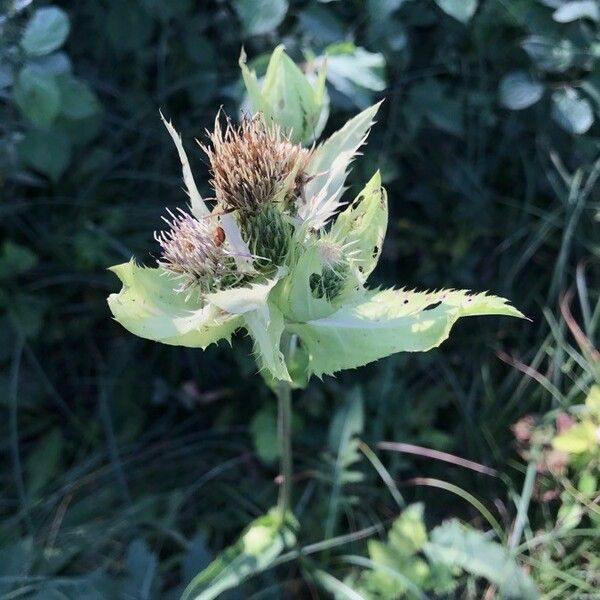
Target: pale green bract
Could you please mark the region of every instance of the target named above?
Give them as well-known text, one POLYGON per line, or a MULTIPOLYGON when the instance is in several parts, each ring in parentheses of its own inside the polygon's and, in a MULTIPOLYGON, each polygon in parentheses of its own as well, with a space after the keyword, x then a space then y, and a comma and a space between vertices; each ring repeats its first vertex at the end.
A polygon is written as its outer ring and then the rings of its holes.
MULTIPOLYGON (((458 290, 420 292, 401 290, 369 291, 365 285, 381 254, 388 217, 387 199, 378 171, 350 205, 343 207, 341 200, 350 163, 365 140, 377 110, 377 104, 360 113, 314 151, 306 168, 311 177, 305 186, 294 217, 291 246, 284 263, 268 275, 262 275, 253 269, 252 260, 235 218, 232 214, 218 216, 240 269, 244 267, 247 279, 236 286, 202 295, 177 293, 175 282, 164 269, 142 267, 132 261, 111 268, 124 285, 120 292, 109 297, 108 302, 115 319, 131 332, 141 337, 173 345, 204 348, 222 339, 229 341, 235 331, 245 329, 252 338, 259 368, 276 380, 291 381, 282 347, 295 335, 308 358, 304 382, 313 374, 320 376, 360 366, 398 352, 418 352, 430 350, 445 341, 458 318, 479 315, 502 315, 522 317, 521 313, 501 298, 458 290), (327 293, 315 293, 315 281, 327 282, 327 293)), ((170 124, 165 122, 179 153, 193 214, 199 219, 210 212, 197 191, 181 139, 170 124)), ((243 71, 251 96, 255 81, 249 72, 243 71)), ((277 61, 290 60, 277 50, 272 61, 277 69, 277 61)), ((273 97, 286 91, 278 87, 273 97)))
POLYGON ((326 100, 325 79, 325 67, 321 68, 314 82, 310 81, 297 65, 288 57, 284 50, 284 46, 280 45, 272 53, 264 79, 260 84, 255 73, 248 68, 243 50, 239 62, 250 103, 254 112, 261 112, 268 120, 272 119, 284 129, 295 143, 311 143, 317 136, 321 121, 321 114, 326 100))

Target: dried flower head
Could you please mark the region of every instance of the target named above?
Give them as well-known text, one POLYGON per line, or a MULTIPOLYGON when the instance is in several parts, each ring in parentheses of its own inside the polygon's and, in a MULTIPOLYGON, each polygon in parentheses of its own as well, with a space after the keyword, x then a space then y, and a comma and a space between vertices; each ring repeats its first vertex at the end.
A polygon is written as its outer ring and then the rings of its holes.
POLYGON ((300 145, 294 144, 281 131, 280 127, 273 123, 266 123, 261 114, 252 118, 244 117, 239 127, 234 126, 228 119, 225 130, 217 117, 213 133, 209 133, 210 146, 200 145, 210 160, 212 177, 211 184, 215 191, 217 202, 221 209, 228 211, 238 210, 241 216, 256 214, 268 203, 274 200, 281 190, 286 179, 293 171, 297 174, 290 193, 298 195, 303 181, 305 168, 312 153, 300 145))
POLYGON ((225 276, 233 274, 234 262, 224 242, 224 236, 222 228, 216 224, 214 218, 197 219, 179 208, 177 214, 168 211, 171 219, 162 218, 169 226, 168 230, 154 233, 154 237, 161 247, 162 252, 157 264, 169 273, 183 280, 181 284, 176 291, 188 291, 199 285, 200 291, 209 291, 220 280, 225 276))

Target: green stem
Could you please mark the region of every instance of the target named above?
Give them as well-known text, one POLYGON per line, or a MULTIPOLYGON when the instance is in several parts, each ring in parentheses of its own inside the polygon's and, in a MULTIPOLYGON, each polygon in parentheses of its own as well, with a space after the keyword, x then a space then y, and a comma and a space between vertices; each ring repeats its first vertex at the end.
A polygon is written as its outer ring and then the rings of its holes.
MULTIPOLYGON (((278 507, 282 520, 285 520, 286 515, 290 508, 291 498, 293 466, 292 449, 292 389, 290 381, 278 381, 276 393, 278 401, 278 437, 280 461, 280 473, 281 481, 278 502, 278 507)), ((289 366, 296 349, 297 340, 296 336, 284 334, 281 345, 286 364, 289 366)))
POLYGON ((278 506, 282 520, 284 520, 290 506, 292 482, 292 461, 291 428, 292 409, 291 406, 291 387, 289 382, 284 381, 280 381, 277 387, 278 409, 278 437, 280 452, 280 473, 281 481, 279 493, 278 506))

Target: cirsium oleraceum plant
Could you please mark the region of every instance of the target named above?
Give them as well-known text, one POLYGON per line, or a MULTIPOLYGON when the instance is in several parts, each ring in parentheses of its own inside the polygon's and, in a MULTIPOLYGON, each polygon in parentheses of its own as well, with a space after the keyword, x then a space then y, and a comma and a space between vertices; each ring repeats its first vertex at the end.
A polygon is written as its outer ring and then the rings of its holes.
POLYGON ((379 106, 374 105, 356 116, 324 142, 309 150, 292 142, 286 130, 259 113, 237 126, 217 120, 204 149, 209 158, 215 202, 211 209, 199 195, 180 136, 168 121, 164 122, 177 148, 190 201, 190 211, 179 210, 165 218, 167 229, 155 235, 162 251, 156 267, 142 267, 132 261, 112 267, 124 286, 107 300, 114 316, 126 329, 141 337, 173 345, 204 348, 222 339, 230 340, 235 331, 245 329, 252 338, 259 368, 274 380, 291 381, 282 341, 296 335, 304 359, 302 379, 312 374, 319 376, 361 366, 400 351, 427 351, 445 341, 458 318, 477 315, 523 316, 503 298, 460 290, 421 292, 402 289, 370 290, 366 284, 380 257, 388 220, 387 197, 378 171, 350 204, 344 204, 343 197, 349 166, 366 138, 379 106))
POLYGON ((285 547, 293 546, 298 525, 291 511, 291 388, 305 385, 311 375, 320 376, 363 365, 400 351, 426 351, 444 342, 458 318, 477 315, 523 316, 503 298, 460 290, 421 292, 403 289, 369 289, 367 282, 381 255, 388 221, 387 196, 377 171, 351 203, 344 200, 348 170, 373 125, 379 104, 367 108, 322 143, 306 148, 322 125, 325 96, 323 71, 311 80, 278 47, 273 54, 262 81, 246 66, 244 54, 239 62, 253 112, 236 125, 218 115, 206 141, 200 144, 210 163, 211 202, 206 202, 199 194, 181 138, 170 123, 162 118, 179 154, 190 204, 187 210, 167 211, 164 229, 154 234, 161 251, 155 267, 143 267, 132 261, 111 267, 122 283, 121 292, 109 296, 108 302, 115 319, 136 336, 172 345, 205 348, 243 329, 252 337, 257 364, 279 399, 279 435, 282 481, 278 508, 251 523, 234 545, 228 548, 188 585, 182 600, 211 599, 258 571, 268 568, 285 547))

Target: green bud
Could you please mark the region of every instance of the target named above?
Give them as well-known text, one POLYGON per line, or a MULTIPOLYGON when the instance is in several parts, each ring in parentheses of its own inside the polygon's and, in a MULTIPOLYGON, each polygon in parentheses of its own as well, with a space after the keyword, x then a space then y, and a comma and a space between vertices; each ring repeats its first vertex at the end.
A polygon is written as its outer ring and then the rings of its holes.
POLYGON ((273 119, 285 132, 293 143, 310 143, 315 139, 325 99, 325 69, 321 68, 313 85, 296 64, 287 56, 281 44, 272 53, 264 80, 260 85, 254 72, 249 70, 246 64, 246 56, 243 50, 239 62, 245 84, 253 111, 263 113, 266 119, 273 119))
POLYGON ((251 254, 258 257, 254 265, 263 272, 284 264, 289 251, 293 230, 292 225, 286 221, 284 217, 277 207, 269 203, 257 213, 243 217, 240 223, 244 238, 248 243, 251 254))

